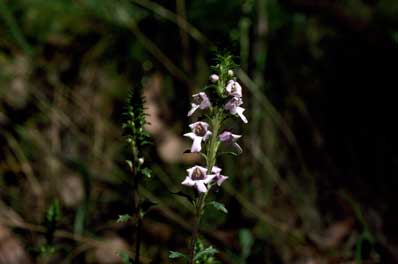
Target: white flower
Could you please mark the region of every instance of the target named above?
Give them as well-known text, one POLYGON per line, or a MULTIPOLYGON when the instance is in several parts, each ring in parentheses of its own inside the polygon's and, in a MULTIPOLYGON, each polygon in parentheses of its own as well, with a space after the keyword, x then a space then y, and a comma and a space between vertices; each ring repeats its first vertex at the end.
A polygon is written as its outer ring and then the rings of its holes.
POLYGON ((237 140, 242 137, 241 135, 237 135, 232 133, 229 131, 223 131, 219 136, 220 141, 230 144, 231 144, 238 149, 239 153, 243 152, 242 151, 242 148, 240 147, 238 143, 236 143, 237 140))
POLYGON ((188 174, 188 175, 185 179, 181 184, 187 186, 194 186, 198 191, 203 193, 208 191, 206 184, 210 183, 216 176, 217 175, 207 175, 207 168, 205 168, 201 166, 195 166, 187 170, 188 174))
POLYGON ((238 97, 233 97, 225 104, 224 109, 228 110, 232 115, 238 114, 244 123, 248 123, 248 122, 247 118, 243 115, 243 111, 244 113, 245 109, 239 106, 243 104, 243 103, 242 99, 238 97))
POLYGON ((237 82, 233 80, 230 80, 225 88, 228 94, 235 97, 242 97, 242 89, 241 85, 237 82))
POLYGON ((214 179, 219 187, 226 179, 228 179, 228 176, 225 176, 220 174, 222 169, 216 166, 213 166, 212 171, 215 175, 214 179))
POLYGON ((210 101, 206 94, 203 92, 202 92, 192 95, 193 99, 193 103, 191 105, 191 109, 188 113, 188 116, 191 116, 199 107, 202 111, 203 110, 210 107, 211 105, 210 101))
POLYGON ((192 130, 192 132, 184 134, 184 136, 191 138, 193 141, 193 143, 191 147, 191 152, 200 152, 201 150, 201 145, 202 141, 206 141, 210 136, 212 132, 208 130, 209 126, 208 123, 199 121, 189 125, 189 126, 192 130))
POLYGON ((144 162, 144 158, 142 157, 138 159, 140 165, 141 163, 141 166, 144 162))
POLYGON ((210 79, 210 81, 214 83, 218 81, 219 80, 219 76, 216 74, 212 74, 209 79, 210 79))
POLYGON ((232 77, 234 76, 234 71, 232 70, 228 70, 228 74, 231 78, 232 77))

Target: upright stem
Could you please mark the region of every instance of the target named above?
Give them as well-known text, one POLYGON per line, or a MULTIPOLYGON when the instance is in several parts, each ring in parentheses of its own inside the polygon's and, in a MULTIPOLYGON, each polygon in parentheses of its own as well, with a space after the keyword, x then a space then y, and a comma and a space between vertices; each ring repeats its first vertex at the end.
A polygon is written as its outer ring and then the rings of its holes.
POLYGON ((138 151, 133 141, 131 148, 133 156, 133 159, 134 165, 132 169, 133 179, 133 207, 134 212, 137 214, 138 221, 136 227, 136 231, 135 258, 135 263, 139 264, 141 240, 141 234, 142 218, 140 210, 140 200, 138 191, 139 179, 139 175, 137 175, 137 170, 136 166, 138 159, 138 151))
POLYGON ((138 220, 136 234, 136 239, 135 260, 134 264, 135 263, 139 264, 140 253, 141 239, 141 234, 142 218, 140 214, 140 212, 138 212, 138 220))
MULTIPOLYGON (((211 174, 211 171, 216 162, 216 156, 219 144, 218 138, 217 139, 222 120, 222 112, 218 111, 218 109, 214 109, 214 114, 211 123, 212 133, 207 150, 207 170, 208 168, 207 174, 211 174)), ((200 222, 203 211, 205 206, 205 202, 208 192, 204 193, 201 193, 197 199, 195 205, 195 210, 194 225, 192 231, 192 236, 190 248, 189 259, 189 264, 193 264, 195 256, 195 246, 198 235, 200 222)))
POLYGON ((205 198, 205 194, 200 194, 200 195, 197 199, 195 208, 194 225, 192 231, 192 235, 190 248, 189 257, 189 263, 192 264, 194 263, 195 251, 195 246, 198 235, 199 228, 200 222, 201 217, 202 213, 203 202, 205 198))

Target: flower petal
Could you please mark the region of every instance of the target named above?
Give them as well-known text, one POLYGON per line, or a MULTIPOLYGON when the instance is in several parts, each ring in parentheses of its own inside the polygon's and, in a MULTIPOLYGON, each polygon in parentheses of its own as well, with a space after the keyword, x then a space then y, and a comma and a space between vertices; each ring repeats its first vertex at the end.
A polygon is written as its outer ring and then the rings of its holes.
POLYGON ((209 124, 205 122, 200 121, 193 123, 188 126, 190 127, 193 131, 195 127, 199 125, 203 126, 206 130, 208 130, 209 124))
POLYGON ((212 171, 212 173, 217 174, 219 174, 222 170, 222 169, 216 166, 213 166, 212 171))
POLYGON ((193 103, 191 105, 192 107, 190 111, 188 112, 187 116, 191 116, 200 106, 193 103))
POLYGON ((232 134, 231 133, 233 140, 234 141, 235 141, 240 138, 242 137, 242 135, 232 134))
POLYGON ((207 172, 207 168, 206 168, 202 166, 196 166, 196 168, 198 168, 201 172, 201 174, 202 172, 205 176, 207 172))
POLYGON ((195 139, 193 138, 198 137, 192 132, 188 133, 186 133, 182 136, 189 137, 191 139, 195 139))
POLYGON ((233 145, 238 151, 239 154, 243 152, 243 151, 239 144, 235 142, 234 141, 233 145))
POLYGON ((191 179, 190 177, 186 177, 182 183, 180 184, 187 186, 194 186, 195 184, 195 182, 191 180, 191 179))
POLYGON ((243 113, 245 110, 245 109, 241 107, 237 107, 236 109, 236 113, 237 113, 244 123, 248 123, 248 122, 247 118, 243 115, 243 113))
POLYGON ((208 191, 207 190, 207 189, 203 181, 197 181, 196 180, 195 185, 198 191, 203 193, 208 191))
POLYGON ((191 148, 191 152, 200 152, 201 150, 201 143, 203 138, 201 137, 199 137, 195 135, 195 137, 193 139, 193 143, 191 148))
POLYGON ((212 174, 210 175, 206 175, 206 178, 203 180, 202 181, 207 184, 208 183, 212 181, 216 176, 217 175, 212 174))
POLYGON ((227 179, 228 179, 228 177, 223 175, 219 175, 217 178, 217 185, 220 186, 221 186, 222 183, 227 179))
POLYGON ((212 132, 211 131, 207 131, 205 135, 203 136, 203 140, 206 141, 212 134, 212 132))

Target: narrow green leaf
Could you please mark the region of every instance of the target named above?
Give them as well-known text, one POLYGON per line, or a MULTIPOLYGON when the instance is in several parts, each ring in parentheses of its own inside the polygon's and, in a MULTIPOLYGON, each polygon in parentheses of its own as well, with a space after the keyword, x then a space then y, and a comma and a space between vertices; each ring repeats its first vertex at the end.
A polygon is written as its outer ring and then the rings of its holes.
POLYGON ((142 173, 142 174, 148 178, 151 178, 152 174, 152 172, 149 168, 145 168, 141 171, 142 173))
POLYGON ((123 214, 125 215, 119 215, 117 221, 119 223, 124 223, 131 219, 131 216, 127 214, 123 214))
POLYGON ((192 196, 181 191, 177 192, 171 192, 171 194, 186 198, 189 202, 193 204, 194 200, 192 196))
POLYGON ((211 246, 203 250, 196 254, 195 258, 194 259, 195 261, 200 259, 201 258, 205 256, 209 256, 208 255, 212 256, 217 253, 218 253, 218 250, 214 248, 211 246))
POLYGON ((122 259, 122 263, 125 264, 135 264, 135 261, 131 258, 130 257, 128 253, 124 251, 121 251, 116 254, 122 259))
POLYGON ((188 256, 182 253, 175 251, 169 251, 170 255, 169 253, 169 258, 172 259, 183 258, 188 260, 188 256))
POLYGON ((210 205, 214 207, 214 208, 227 214, 228 212, 228 211, 225 206, 221 203, 214 201, 211 202, 207 204, 210 205))
POLYGON ((241 229, 239 233, 239 238, 242 250, 242 256, 245 260, 250 254, 251 248, 254 242, 253 237, 251 233, 248 229, 241 229))
POLYGON ((226 155, 231 155, 235 157, 236 157, 240 154, 230 151, 228 152, 221 152, 217 155, 219 156, 226 155))
POLYGON ((126 162, 130 170, 134 169, 133 168, 133 164, 131 160, 127 160, 124 162, 126 162))

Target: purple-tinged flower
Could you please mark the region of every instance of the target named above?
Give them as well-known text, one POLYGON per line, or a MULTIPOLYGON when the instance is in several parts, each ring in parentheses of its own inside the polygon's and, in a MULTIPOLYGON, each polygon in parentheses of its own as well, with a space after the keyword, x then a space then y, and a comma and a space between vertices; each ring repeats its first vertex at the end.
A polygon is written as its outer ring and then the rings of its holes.
POLYGON ((233 80, 230 80, 225 88, 228 94, 235 97, 242 97, 242 88, 239 83, 233 80))
POLYGON ((203 110, 210 107, 211 105, 210 101, 206 94, 203 92, 202 92, 192 95, 193 99, 193 103, 191 105, 192 109, 188 112, 188 116, 191 116, 198 108, 202 110, 203 110))
POLYGON ((237 140, 242 137, 241 135, 237 135, 232 133, 229 131, 223 131, 219 136, 219 140, 228 144, 232 144, 233 146, 237 148, 238 152, 240 153, 242 152, 242 148, 240 147, 238 143, 236 143, 237 140))
POLYGON ((220 174, 222 169, 216 166, 213 166, 212 171, 213 174, 215 174, 214 180, 215 180, 218 186, 222 186, 221 185, 226 179, 228 179, 228 176, 225 176, 220 174))
POLYGON ((248 122, 247 118, 243 115, 243 111, 244 113, 245 109, 239 106, 243 104, 243 103, 242 99, 238 97, 233 97, 225 104, 224 109, 228 110, 232 115, 238 114, 244 123, 248 123, 248 122))
POLYGON ((209 79, 210 79, 210 81, 214 83, 218 81, 219 80, 219 76, 216 74, 212 74, 209 79))
POLYGON ((206 141, 210 136, 212 132, 208 130, 209 126, 208 123, 199 121, 189 125, 189 126, 192 130, 192 132, 184 134, 184 136, 191 138, 193 141, 192 147, 191 148, 191 152, 200 152, 201 150, 201 145, 202 141, 206 141))
POLYGON ((187 186, 194 186, 198 191, 203 193, 208 191, 207 190, 206 184, 210 183, 216 176, 217 175, 207 175, 207 168, 201 167, 203 166, 197 166, 197 165, 189 169, 187 169, 188 175, 185 179, 181 184, 187 186))

